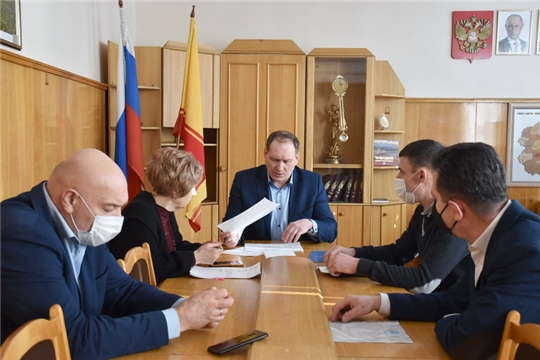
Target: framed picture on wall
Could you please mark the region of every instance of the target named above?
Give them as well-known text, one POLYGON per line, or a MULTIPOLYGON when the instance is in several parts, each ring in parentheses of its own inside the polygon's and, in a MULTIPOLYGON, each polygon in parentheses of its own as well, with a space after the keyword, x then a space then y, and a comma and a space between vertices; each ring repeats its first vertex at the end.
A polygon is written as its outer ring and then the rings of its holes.
POLYGON ((531 29, 531 23, 532 11, 518 10, 514 11, 512 10, 508 11, 498 11, 496 49, 496 55, 527 55, 530 53, 531 29))
POLYGON ((506 162, 508 183, 509 186, 540 187, 540 103, 509 103, 508 123, 507 160, 506 162))
POLYGON ((538 19, 537 30, 536 47, 536 54, 539 55, 540 55, 540 9, 538 12, 538 19))
POLYGON ((0 0, 0 43, 22 50, 21 25, 21 11, 20 0, 0 0))

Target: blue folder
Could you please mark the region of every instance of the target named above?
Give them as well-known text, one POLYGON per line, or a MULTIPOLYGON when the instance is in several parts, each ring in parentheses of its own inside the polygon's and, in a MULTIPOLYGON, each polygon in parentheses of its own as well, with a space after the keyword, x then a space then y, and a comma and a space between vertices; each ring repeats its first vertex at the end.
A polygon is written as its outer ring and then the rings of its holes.
POLYGON ((323 255, 327 252, 323 250, 320 251, 311 251, 309 257, 314 263, 323 263, 323 255))

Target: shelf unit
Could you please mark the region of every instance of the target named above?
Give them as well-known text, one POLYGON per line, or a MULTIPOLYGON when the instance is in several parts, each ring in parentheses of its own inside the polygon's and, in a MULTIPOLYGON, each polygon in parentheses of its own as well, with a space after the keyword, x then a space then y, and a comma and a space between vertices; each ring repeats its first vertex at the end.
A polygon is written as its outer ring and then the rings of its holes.
MULTIPOLYGON (((218 175, 217 171, 218 151, 219 108, 220 56, 212 46, 198 45, 199 62, 201 87, 201 96, 203 123, 203 133, 204 139, 207 188, 207 197, 202 205, 215 205, 218 201, 218 175)), ((183 89, 184 73, 187 50, 187 43, 167 41, 162 50, 163 66, 162 72, 163 76, 163 95, 162 99, 163 117, 161 132, 161 147, 176 147, 176 140, 172 133, 176 121, 180 106, 183 89)))
POLYGON ((337 243, 343 246, 379 245, 394 242, 406 226, 404 219, 405 206, 393 191, 393 180, 396 176, 397 166, 374 166, 374 140, 396 140, 402 148, 405 133, 404 126, 405 98, 404 89, 388 62, 376 60, 373 54, 366 49, 358 48, 316 48, 307 55, 306 98, 306 168, 322 175, 323 179, 328 175, 357 174, 358 184, 353 201, 348 197, 330 199, 330 207, 338 223, 339 229, 337 243), (348 140, 340 144, 340 163, 327 163, 327 153, 332 140, 332 121, 328 112, 332 105, 338 105, 338 98, 332 88, 332 83, 339 74, 348 81, 349 85, 343 98, 344 114, 347 125, 348 140), (378 116, 385 113, 392 121, 389 129, 383 130, 378 123, 378 116), (374 198, 388 198, 389 202, 381 204, 372 202, 374 198))
MULTIPOLYGON (((405 90, 389 63, 385 61, 378 60, 374 62, 374 81, 373 86, 374 96, 373 100, 374 104, 373 109, 373 140, 377 139, 384 140, 393 140, 398 141, 400 150, 404 145, 405 133, 405 90), (380 114, 384 114, 390 119, 391 127, 383 131, 377 122, 380 114)), ((387 167, 373 166, 372 183, 372 198, 385 197, 395 203, 401 202, 393 190, 393 182, 396 174, 397 167, 387 167)))
MULTIPOLYGON (((140 113, 143 147, 143 154, 144 164, 146 165, 152 153, 161 147, 161 99, 162 95, 161 88, 161 47, 135 47, 135 55, 137 63, 137 71, 139 95, 140 107, 140 113)), ((117 73, 118 45, 110 40, 108 43, 108 142, 109 156, 114 160, 116 122, 117 118, 116 109, 117 97, 117 73)))
POLYGON ((325 178, 326 175, 348 175, 355 174, 357 183, 352 201, 343 204, 359 204, 368 202, 368 186, 366 174, 366 133, 371 130, 365 120, 371 112, 371 104, 367 101, 370 89, 370 69, 373 65, 374 57, 367 49, 316 48, 307 55, 306 138, 306 168, 320 174, 325 178), (338 99, 332 88, 332 83, 337 75, 342 75, 349 83, 347 90, 343 98, 345 119, 347 124, 349 138, 346 142, 340 143, 341 160, 339 164, 327 163, 327 152, 332 140, 332 122, 328 112, 332 105, 338 105, 338 99))
MULTIPOLYGON (((161 147, 176 147, 176 141, 172 134, 172 130, 175 124, 181 100, 187 44, 169 41, 162 47, 145 47, 135 46, 140 103, 144 164, 148 163, 151 154, 161 147)), ((182 210, 175 213, 181 232, 185 238, 193 242, 205 242, 218 236, 218 184, 219 125, 220 55, 211 47, 199 45, 199 62, 201 73, 201 98, 203 109, 203 129, 205 141, 205 157, 207 188, 207 197, 202 206, 203 228, 197 233, 193 232, 182 210)), ((108 117, 109 155, 114 159, 116 119, 116 88, 118 44, 108 41, 108 117)), ((150 184, 146 183, 146 190, 151 191, 150 184)))

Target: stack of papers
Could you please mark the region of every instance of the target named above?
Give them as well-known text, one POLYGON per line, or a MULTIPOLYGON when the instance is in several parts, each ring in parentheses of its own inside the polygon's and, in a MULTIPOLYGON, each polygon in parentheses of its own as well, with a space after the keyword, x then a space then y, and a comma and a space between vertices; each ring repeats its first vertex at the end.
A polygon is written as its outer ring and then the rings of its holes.
POLYGON ((277 242, 279 243, 270 242, 268 243, 247 244, 242 248, 238 248, 226 250, 222 253, 226 254, 244 256, 257 256, 264 255, 266 258, 278 256, 296 256, 294 252, 304 252, 300 242, 294 243, 285 243, 277 242))
POLYGON ((208 267, 196 266, 192 267, 190 271, 190 275, 194 277, 207 279, 220 278, 252 278, 261 274, 261 267, 259 262, 254 265, 250 267, 208 267))
POLYGON ((304 252, 300 242, 294 243, 279 243, 257 244, 245 244, 245 248, 249 251, 253 251, 258 250, 263 252, 265 258, 277 257, 282 256, 296 256, 295 252, 304 252))
POLYGON ((353 321, 348 323, 336 322, 330 322, 330 326, 334 341, 335 342, 361 342, 384 343, 414 343, 399 323, 398 321, 378 321, 374 322, 360 321, 353 321))

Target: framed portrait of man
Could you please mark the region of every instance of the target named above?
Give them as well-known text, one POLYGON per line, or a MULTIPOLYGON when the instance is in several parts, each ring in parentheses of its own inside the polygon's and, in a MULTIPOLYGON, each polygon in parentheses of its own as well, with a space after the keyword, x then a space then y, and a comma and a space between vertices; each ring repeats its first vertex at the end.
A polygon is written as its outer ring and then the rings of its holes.
POLYGON ((529 55, 531 47, 530 45, 531 39, 531 25, 532 11, 528 10, 500 10, 498 13, 497 27, 496 50, 496 55, 529 55))

